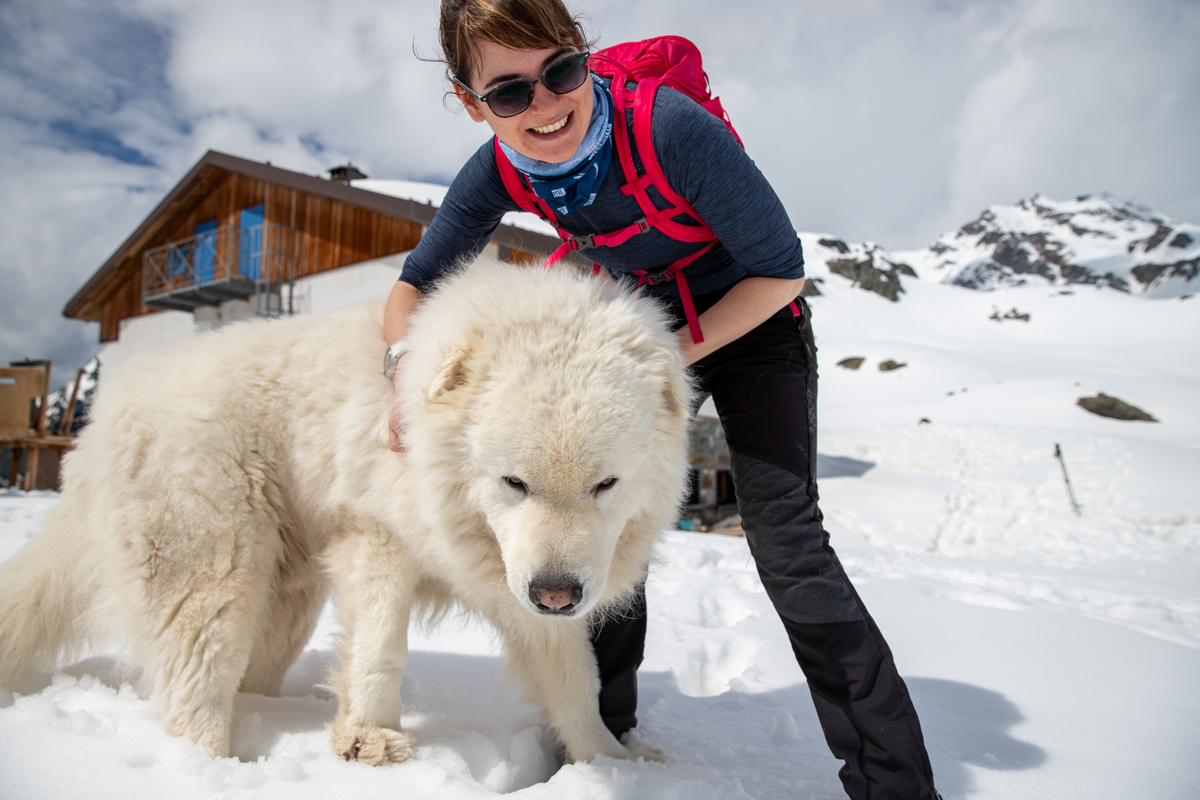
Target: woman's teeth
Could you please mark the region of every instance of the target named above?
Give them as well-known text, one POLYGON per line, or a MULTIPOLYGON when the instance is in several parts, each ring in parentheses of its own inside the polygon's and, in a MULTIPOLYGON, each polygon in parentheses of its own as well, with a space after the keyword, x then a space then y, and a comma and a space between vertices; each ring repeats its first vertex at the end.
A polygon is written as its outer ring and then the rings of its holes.
POLYGON ((558 121, 545 126, 532 128, 531 130, 539 134, 550 134, 560 129, 565 126, 569 119, 570 115, 567 115, 558 121))

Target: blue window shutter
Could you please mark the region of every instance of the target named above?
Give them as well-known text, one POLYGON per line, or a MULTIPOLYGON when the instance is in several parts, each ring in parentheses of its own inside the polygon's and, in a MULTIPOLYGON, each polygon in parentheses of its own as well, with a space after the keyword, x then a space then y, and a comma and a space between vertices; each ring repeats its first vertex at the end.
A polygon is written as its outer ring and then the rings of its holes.
POLYGON ((215 240, 216 220, 211 220, 195 225, 195 232, 197 236, 194 253, 194 279, 196 284, 204 284, 212 282, 214 278, 215 240))
POLYGON ((254 281, 259 280, 262 267, 263 243, 264 204, 258 205, 244 209, 240 212, 239 251, 239 274, 254 281))

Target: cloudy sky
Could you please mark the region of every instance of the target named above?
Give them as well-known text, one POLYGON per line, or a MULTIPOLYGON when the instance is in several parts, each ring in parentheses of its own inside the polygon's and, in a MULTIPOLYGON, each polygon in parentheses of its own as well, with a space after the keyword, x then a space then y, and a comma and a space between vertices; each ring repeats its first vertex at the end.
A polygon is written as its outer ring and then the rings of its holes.
MULTIPOLYGON (((701 46, 711 80, 751 153, 781 196, 797 229, 878 242, 892 250, 918 247, 975 216, 988 205, 1009 203, 1038 192, 1055 199, 1106 190, 1186 221, 1200 222, 1200 3, 1195 0, 575 0, 570 5, 604 44, 668 33, 683 34, 701 46)), ((437 0, 0 0, 0 363, 23 357, 52 357, 60 381, 97 350, 98 326, 62 319, 62 306, 197 159, 210 148, 312 174, 351 159, 373 177, 449 181, 488 131, 445 106, 442 70, 413 56, 435 54, 437 0)))

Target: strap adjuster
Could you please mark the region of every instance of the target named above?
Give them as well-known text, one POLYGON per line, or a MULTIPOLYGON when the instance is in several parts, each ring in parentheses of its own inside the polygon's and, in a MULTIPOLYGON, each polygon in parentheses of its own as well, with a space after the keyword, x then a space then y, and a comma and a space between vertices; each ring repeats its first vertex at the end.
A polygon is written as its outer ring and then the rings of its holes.
POLYGON ((603 246, 617 246, 633 236, 646 232, 653 227, 652 223, 643 217, 623 229, 609 234, 596 234, 574 235, 564 240, 571 251, 585 250, 603 246))
POLYGON ((669 282, 675 278, 674 271, 670 267, 654 272, 640 270, 633 273, 639 276, 638 285, 648 285, 653 286, 661 282, 669 282))
POLYGON ((585 235, 572 235, 568 241, 572 251, 577 251, 581 250, 592 249, 597 246, 594 241, 594 234, 589 234, 585 235))

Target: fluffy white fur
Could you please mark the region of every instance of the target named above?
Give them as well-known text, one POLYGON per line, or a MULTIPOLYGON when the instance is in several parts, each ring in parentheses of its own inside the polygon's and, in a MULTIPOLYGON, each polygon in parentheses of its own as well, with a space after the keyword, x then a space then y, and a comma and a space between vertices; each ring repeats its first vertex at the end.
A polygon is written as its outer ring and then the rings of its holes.
POLYGON ((332 682, 340 701, 331 739, 337 753, 374 764, 408 758, 414 741, 400 730, 400 683, 407 656, 407 627, 414 614, 454 602, 489 619, 502 634, 511 673, 524 682, 530 699, 544 708, 570 760, 634 755, 605 729, 598 712, 598 674, 588 639, 588 619, 618 610, 645 573, 658 532, 673 521, 687 473, 686 429, 690 390, 673 337, 654 303, 564 268, 546 272, 481 261, 445 281, 416 314, 401 370, 407 428, 404 454, 389 451, 386 426, 393 392, 380 373, 384 350, 380 310, 236 325, 142 358, 105 380, 90 423, 65 462, 63 498, 35 537, 0 569, 0 685, 68 660, 82 648, 120 641, 151 682, 166 730, 228 755, 232 698, 237 690, 275 695, 332 590, 345 634, 338 649, 341 665, 332 682), (556 587, 565 580, 578 586, 569 614, 549 614, 537 606, 537 586, 556 587))

